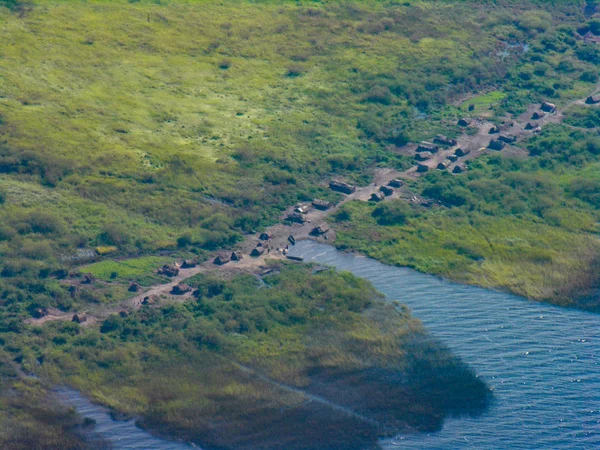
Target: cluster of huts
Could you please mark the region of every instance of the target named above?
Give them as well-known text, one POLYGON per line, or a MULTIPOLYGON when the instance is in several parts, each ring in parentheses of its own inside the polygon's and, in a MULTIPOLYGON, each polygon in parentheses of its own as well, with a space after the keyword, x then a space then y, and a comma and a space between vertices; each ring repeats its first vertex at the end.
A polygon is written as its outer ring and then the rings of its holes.
MULTIPOLYGON (((416 149, 415 159, 417 162, 417 173, 424 173, 429 171, 429 167, 425 162, 433 158, 434 154, 440 151, 440 146, 451 147, 455 146, 459 143, 455 139, 449 138, 443 135, 438 135, 433 139, 433 143, 424 141, 419 143, 416 149)), ((469 154, 471 150, 457 148, 453 154, 448 156, 444 161, 438 163, 436 167, 439 170, 446 170, 460 158, 469 154)), ((467 168, 463 165, 456 165, 453 170, 454 173, 460 173, 467 168)), ((458 122, 463 126, 469 126, 472 122, 468 119, 462 119, 458 122)), ((372 200, 377 201, 374 197, 372 200)))
POLYGON ((379 191, 372 194, 369 200, 375 202, 379 202, 390 196, 394 194, 394 188, 399 188, 403 186, 403 182, 398 179, 392 179, 385 185, 380 186, 379 191))

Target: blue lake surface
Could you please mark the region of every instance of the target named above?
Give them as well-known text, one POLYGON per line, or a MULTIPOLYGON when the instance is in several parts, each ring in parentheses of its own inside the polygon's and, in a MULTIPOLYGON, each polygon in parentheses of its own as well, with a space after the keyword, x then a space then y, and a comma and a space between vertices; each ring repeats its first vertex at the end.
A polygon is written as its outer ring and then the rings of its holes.
POLYGON ((365 257, 340 252, 329 246, 310 241, 301 241, 291 250, 290 255, 304 257, 305 261, 329 265, 367 279, 390 300, 396 300, 409 306, 430 332, 449 347, 481 376, 494 391, 495 401, 488 412, 477 418, 460 418, 447 420, 442 430, 436 433, 400 436, 383 443, 384 448, 423 449, 600 449, 600 315, 533 302, 508 294, 452 283, 405 268, 391 267, 365 257))
MULTIPOLYGON (((452 283, 408 269, 388 266, 368 258, 340 252, 329 246, 310 241, 302 241, 290 250, 290 255, 304 257, 305 261, 328 265, 353 273, 370 281, 391 300, 396 300, 410 307, 414 316, 420 319, 430 332, 449 347, 481 376, 494 391, 495 400, 489 411, 477 418, 465 417, 448 419, 441 431, 428 434, 401 435, 381 443, 385 449, 600 449, 600 315, 537 303, 503 293, 452 283)), ((191 446, 157 438, 136 427, 133 421, 114 422, 103 408, 92 404, 76 391, 63 390, 61 396, 63 401, 74 406, 83 415, 97 420, 96 431, 109 440, 115 449, 190 450, 191 446)))

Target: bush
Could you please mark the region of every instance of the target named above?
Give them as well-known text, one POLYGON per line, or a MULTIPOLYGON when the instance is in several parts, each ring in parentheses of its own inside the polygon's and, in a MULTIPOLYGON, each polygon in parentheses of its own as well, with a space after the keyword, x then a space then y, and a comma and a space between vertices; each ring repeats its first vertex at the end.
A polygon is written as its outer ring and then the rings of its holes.
POLYGON ((63 231, 63 225, 61 220, 57 217, 50 213, 38 210, 36 210, 26 215, 21 225, 20 230, 23 233, 29 233, 29 232, 45 234, 61 234, 63 231))
POLYGON ((593 205, 597 208, 600 208, 600 180, 596 179, 590 179, 579 177, 581 178, 576 178, 570 183, 569 190, 573 196, 593 205))
POLYGON ((412 213, 410 206, 405 202, 398 199, 378 205, 375 209, 372 214, 373 217, 377 218, 377 223, 381 225, 402 225, 406 223, 407 219, 412 213))
POLYGON ((126 245, 131 242, 131 238, 127 230, 123 225, 117 224, 109 224, 104 227, 104 231, 98 236, 99 241, 103 244, 111 246, 111 245, 120 246, 126 245))
POLYGON ((303 66, 299 64, 294 64, 290 66, 289 66, 287 70, 286 75, 288 77, 298 77, 302 75, 306 72, 306 68, 303 66))

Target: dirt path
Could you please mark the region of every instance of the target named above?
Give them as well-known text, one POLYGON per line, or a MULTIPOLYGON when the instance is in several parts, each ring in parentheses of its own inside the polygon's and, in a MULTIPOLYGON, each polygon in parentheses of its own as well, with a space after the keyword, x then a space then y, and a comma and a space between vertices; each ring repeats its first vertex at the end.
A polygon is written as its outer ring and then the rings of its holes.
MULTIPOLYGON (((358 187, 354 193, 347 195, 336 205, 324 211, 313 208, 306 213, 304 224, 284 224, 283 220, 294 208, 290 207, 282 217, 282 221, 266 230, 272 237, 268 244, 270 250, 256 259, 248 255, 259 241, 255 235, 249 236, 238 246, 245 256, 238 262, 230 262, 222 266, 215 266, 211 259, 193 268, 179 269, 179 274, 171 278, 168 283, 155 285, 143 292, 116 304, 91 306, 86 310, 87 320, 81 324, 87 326, 98 323, 111 315, 140 309, 144 303, 144 299, 151 298, 154 306, 188 301, 192 296, 191 292, 181 295, 171 294, 172 289, 197 274, 220 271, 260 274, 267 266, 267 259, 286 259, 284 250, 289 244, 288 237, 292 236, 297 240, 309 239, 314 228, 320 225, 326 225, 326 217, 335 213, 346 203, 354 200, 369 201, 373 193, 377 193, 382 185, 386 185, 393 179, 413 180, 427 172, 418 172, 416 164, 407 170, 402 171, 386 168, 376 170, 373 182, 365 187, 358 187)), ((448 163, 446 170, 452 171, 455 166, 483 155, 496 152, 488 148, 491 139, 497 139, 498 134, 490 134, 490 130, 495 124, 487 120, 476 120, 478 131, 475 135, 464 134, 457 139, 457 145, 440 149, 430 160, 420 163, 428 166, 428 171, 436 170, 439 163, 444 162, 448 163), (459 147, 470 152, 453 163, 448 159, 459 147)), ((535 111, 539 111, 539 104, 531 105, 526 112, 515 118, 506 118, 503 133, 514 136, 516 140, 514 144, 506 146, 502 152, 525 156, 526 152, 514 145, 536 132, 524 129, 528 122, 534 122, 541 127, 551 123, 561 123, 564 118, 564 112, 575 105, 586 105, 584 100, 579 99, 571 102, 563 108, 545 116, 537 121, 532 121, 531 117, 535 111)), ((54 320, 71 320, 74 312, 65 312, 51 307, 44 317, 27 319, 25 323, 39 325, 54 320)), ((407 188, 395 189, 390 198, 403 198, 409 201, 422 201, 407 188)), ((402 154, 415 155, 417 146, 413 143, 398 149, 402 154)), ((335 231, 329 231, 318 239, 335 240, 335 231)))

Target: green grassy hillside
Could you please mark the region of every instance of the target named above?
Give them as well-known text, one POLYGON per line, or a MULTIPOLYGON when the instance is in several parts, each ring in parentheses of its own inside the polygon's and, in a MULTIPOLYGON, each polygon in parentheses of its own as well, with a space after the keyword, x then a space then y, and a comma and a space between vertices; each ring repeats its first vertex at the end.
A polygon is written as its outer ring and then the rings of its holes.
MULTIPOLYGON (((583 18, 578 2, 380 2, 313 2, 107 1, 39 1, 6 3, 0 14, 0 253, 5 294, 36 297, 38 302, 56 304, 56 295, 37 277, 64 267, 79 248, 112 247, 117 254, 148 253, 163 249, 211 250, 235 244, 243 233, 273 222, 284 207, 316 196, 337 199, 322 186, 332 176, 345 176, 359 183, 368 181, 373 166, 406 167, 407 159, 393 151, 395 145, 430 136, 435 132, 457 133, 455 119, 461 114, 461 96, 478 91, 492 91, 474 101, 483 112, 496 115, 541 98, 568 99, 584 95, 598 78, 591 69, 596 53, 581 49, 573 34, 583 18), (37 286, 32 293, 17 294, 33 278, 37 286), (513 42, 529 42, 529 52, 513 42)), ((23 302, 10 302, 16 313, 23 302)))

